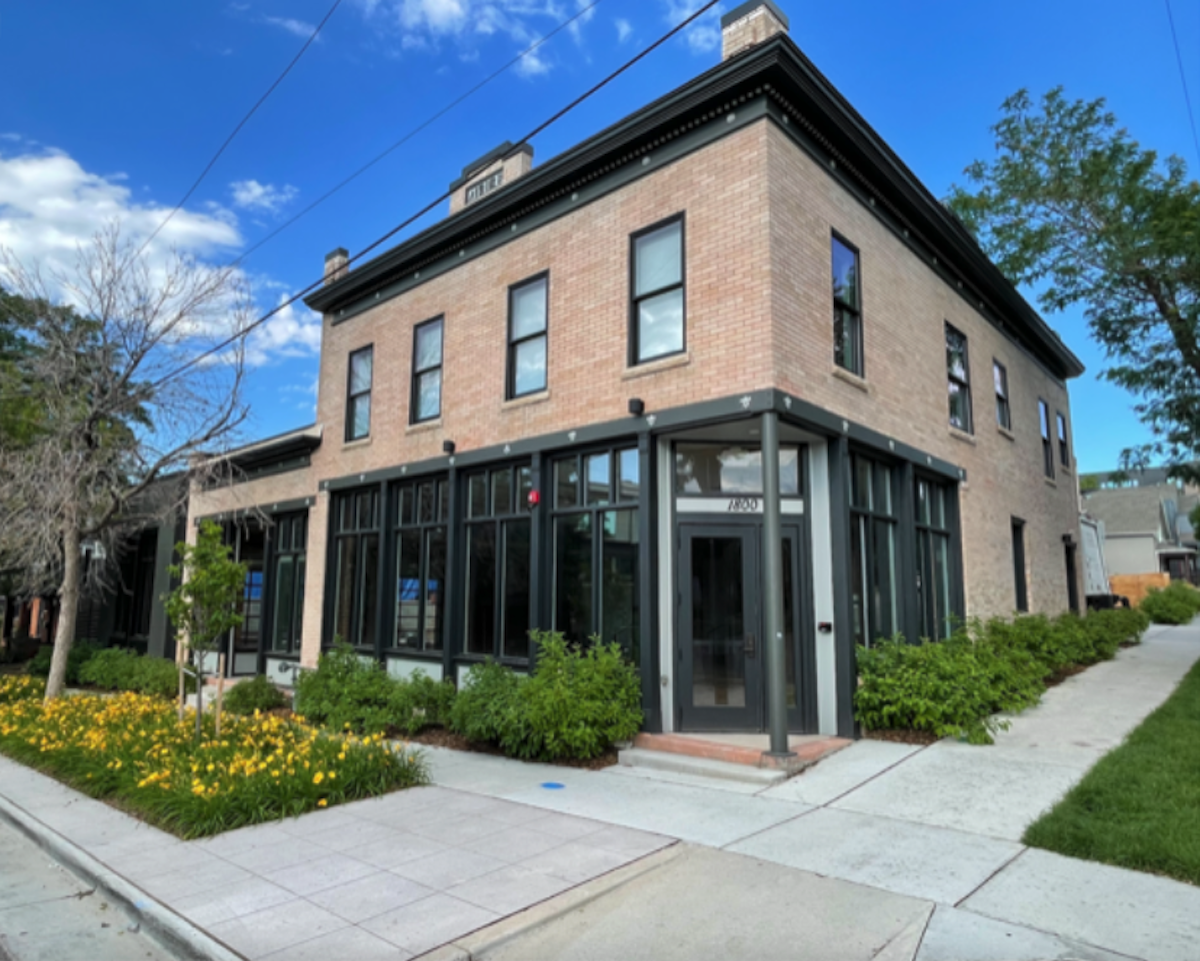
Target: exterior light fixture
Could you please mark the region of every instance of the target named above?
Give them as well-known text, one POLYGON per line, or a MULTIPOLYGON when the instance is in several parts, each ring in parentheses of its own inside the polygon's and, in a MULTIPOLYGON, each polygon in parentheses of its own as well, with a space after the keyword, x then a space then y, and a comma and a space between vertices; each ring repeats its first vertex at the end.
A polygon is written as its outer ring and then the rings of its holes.
POLYGON ((454 454, 456 449, 455 441, 449 440, 444 440, 442 447, 444 453, 449 454, 454 454))
POLYGON ((643 415, 645 408, 644 402, 639 398, 634 398, 630 398, 628 402, 628 410, 631 415, 638 416, 643 415))

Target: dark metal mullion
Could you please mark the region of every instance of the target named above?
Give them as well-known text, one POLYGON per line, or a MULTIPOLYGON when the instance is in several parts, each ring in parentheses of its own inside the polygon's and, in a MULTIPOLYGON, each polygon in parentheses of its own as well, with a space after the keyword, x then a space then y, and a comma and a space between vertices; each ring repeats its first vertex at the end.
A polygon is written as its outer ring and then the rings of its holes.
POLYGON ((454 673, 454 658, 465 646, 463 634, 463 621, 468 560, 465 553, 466 531, 463 515, 464 496, 460 480, 463 476, 458 468, 450 467, 447 478, 448 515, 446 521, 446 552, 443 590, 442 594, 443 614, 441 643, 442 649, 443 677, 456 680, 454 673))
POLYGON ((639 471, 639 482, 637 503, 638 517, 639 664, 642 692, 642 705, 645 730, 652 732, 662 731, 657 635, 657 579, 655 542, 656 532, 655 518, 654 455, 653 437, 647 430, 638 434, 637 443, 639 471))
MULTIPOLYGON (((268 603, 268 587, 271 587, 270 600, 274 600, 273 592, 279 588, 275 582, 274 570, 275 556, 275 538, 271 536, 272 530, 264 530, 264 560, 263 581, 261 596, 263 608, 260 614, 260 631, 256 664, 256 673, 264 673, 268 641, 273 633, 274 611, 275 603, 268 603)), ((276 520, 274 531, 279 531, 280 523, 276 520)))

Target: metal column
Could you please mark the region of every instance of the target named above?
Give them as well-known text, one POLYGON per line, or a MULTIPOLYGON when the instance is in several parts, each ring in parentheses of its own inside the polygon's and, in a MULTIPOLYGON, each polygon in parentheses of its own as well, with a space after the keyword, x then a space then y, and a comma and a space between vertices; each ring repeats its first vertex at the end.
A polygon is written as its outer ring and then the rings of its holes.
POLYGON ((763 585, 767 716, 770 739, 769 753, 776 757, 785 757, 791 754, 788 741, 786 691, 786 661, 783 628, 783 593, 781 507, 779 453, 778 414, 772 410, 761 414, 763 499, 763 585))

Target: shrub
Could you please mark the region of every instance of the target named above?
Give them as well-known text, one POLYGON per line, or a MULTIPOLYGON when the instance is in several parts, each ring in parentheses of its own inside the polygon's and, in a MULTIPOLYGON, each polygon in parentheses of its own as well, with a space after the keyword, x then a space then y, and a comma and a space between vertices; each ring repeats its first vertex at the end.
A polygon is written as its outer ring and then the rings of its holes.
POLYGON ((566 642, 558 632, 530 632, 537 654, 531 677, 523 678, 501 665, 490 663, 473 666, 451 712, 450 727, 472 740, 496 742, 510 756, 539 760, 586 759, 597 757, 615 742, 631 739, 640 727, 642 719, 639 677, 634 667, 625 660, 618 644, 600 644, 596 638, 587 649, 566 642))
POLYGON ((288 697, 264 675, 257 675, 253 679, 239 682, 225 693, 223 699, 223 710, 240 715, 253 715, 256 711, 264 713, 287 706, 288 697))
POLYGON ((1177 625, 1190 623, 1200 610, 1200 592, 1181 581, 1174 581, 1167 588, 1150 590, 1140 605, 1140 609, 1155 623, 1177 625))
MULTIPOLYGON (((147 655, 140 655, 131 649, 109 648, 97 652, 80 671, 80 681, 109 690, 128 691, 168 698, 177 697, 179 681, 179 668, 173 661, 147 655)), ((195 679, 186 676, 186 690, 195 691, 195 679)))
POLYGON ((315 670, 301 672, 295 686, 295 709, 306 718, 336 729, 350 729, 359 733, 380 733, 395 729, 411 736, 429 725, 446 723, 455 694, 451 681, 437 682, 421 673, 408 680, 393 679, 377 662, 363 660, 348 644, 337 643, 334 648, 322 655, 315 670))
MULTIPOLYGON (((86 642, 76 642, 72 647, 68 654, 65 682, 69 685, 76 685, 81 682, 80 670, 95 654, 102 650, 98 645, 86 642)), ((53 652, 53 645, 41 645, 28 666, 28 674, 48 679, 51 667, 53 652)))

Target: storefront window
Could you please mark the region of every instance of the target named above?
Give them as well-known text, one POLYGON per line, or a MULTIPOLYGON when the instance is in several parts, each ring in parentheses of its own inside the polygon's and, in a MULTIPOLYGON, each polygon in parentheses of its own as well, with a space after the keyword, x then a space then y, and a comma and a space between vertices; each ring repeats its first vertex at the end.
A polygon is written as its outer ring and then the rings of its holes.
POLYGON ((850 475, 851 533, 851 593, 854 635, 857 644, 868 646, 877 638, 891 636, 898 629, 896 579, 896 519, 893 507, 894 472, 891 466, 852 452, 850 475))
POLYGON ((447 480, 431 478, 396 486, 392 496, 396 498, 396 538, 395 635, 393 648, 411 651, 441 651, 444 643, 444 609, 448 505, 447 480))
MULTIPOLYGON (((761 449, 731 445, 692 443, 678 443, 675 449, 675 490, 678 495, 715 495, 762 494, 762 462, 761 449)), ((780 446, 780 488, 782 496, 798 496, 801 492, 799 451, 796 446, 780 446)))
POLYGON ((379 567, 379 490, 372 489, 338 495, 334 501, 334 593, 333 626, 334 636, 359 648, 374 650, 377 637, 377 610, 379 567))
POLYGON ((270 586, 273 595, 270 650, 281 653, 298 653, 301 645, 306 563, 307 515, 302 512, 282 516, 276 519, 273 531, 273 582, 270 586))
POLYGON ((914 484, 917 554, 917 576, 920 618, 920 637, 930 639, 943 639, 949 636, 953 627, 951 615, 951 574, 949 521, 950 511, 947 501, 953 491, 952 487, 919 477, 914 484))

